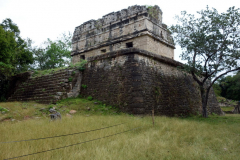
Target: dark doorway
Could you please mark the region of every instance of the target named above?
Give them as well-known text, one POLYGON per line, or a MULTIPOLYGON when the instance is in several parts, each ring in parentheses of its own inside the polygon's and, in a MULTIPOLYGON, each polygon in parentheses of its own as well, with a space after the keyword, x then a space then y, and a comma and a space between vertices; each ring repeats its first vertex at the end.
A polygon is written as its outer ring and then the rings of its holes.
POLYGON ((126 43, 126 48, 130 48, 133 47, 133 42, 130 42, 126 43))
POLYGON ((85 60, 85 55, 80 55, 80 59, 81 59, 85 60))

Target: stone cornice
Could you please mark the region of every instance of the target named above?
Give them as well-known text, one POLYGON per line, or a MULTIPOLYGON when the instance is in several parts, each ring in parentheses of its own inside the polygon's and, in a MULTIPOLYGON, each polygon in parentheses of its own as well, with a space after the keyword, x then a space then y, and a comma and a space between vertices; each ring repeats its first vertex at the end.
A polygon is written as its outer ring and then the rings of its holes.
POLYGON ((90 51, 95 49, 99 49, 99 48, 107 46, 112 45, 116 43, 120 43, 120 42, 132 39, 136 37, 147 35, 154 38, 155 39, 164 44, 174 49, 175 49, 175 48, 174 44, 169 43, 169 42, 162 38, 161 38, 153 33, 153 32, 147 29, 146 29, 139 31, 135 32, 130 35, 126 35, 109 40, 110 41, 103 42, 100 44, 96 45, 92 47, 89 47, 81 51, 76 51, 76 50, 71 52, 71 56, 77 55, 82 53, 90 51))
POLYGON ((174 60, 166 57, 164 56, 158 55, 148 51, 139 49, 137 48, 129 48, 127 49, 123 49, 116 51, 109 52, 105 54, 95 56, 87 58, 88 62, 90 62, 97 61, 103 59, 113 58, 124 55, 134 54, 138 54, 144 56, 149 57, 153 59, 175 67, 182 67, 184 64, 180 62, 174 60))

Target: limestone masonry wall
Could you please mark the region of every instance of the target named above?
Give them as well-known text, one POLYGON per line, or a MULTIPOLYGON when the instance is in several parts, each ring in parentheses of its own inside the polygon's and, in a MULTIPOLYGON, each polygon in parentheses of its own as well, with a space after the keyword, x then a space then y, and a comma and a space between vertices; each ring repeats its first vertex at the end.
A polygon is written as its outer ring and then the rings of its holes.
MULTIPOLYGON (((7 101, 36 101, 42 103, 54 103, 58 100, 69 97, 76 97, 79 93, 85 97, 90 96, 107 104, 116 106, 125 112, 133 114, 150 114, 152 109, 154 109, 156 114, 161 115, 173 116, 178 115, 201 114, 201 101, 199 89, 197 84, 190 75, 178 69, 177 66, 182 66, 182 64, 169 58, 146 51, 135 48, 131 48, 127 49, 123 49, 119 51, 115 51, 89 58, 85 70, 81 73, 80 71, 72 69, 67 69, 48 75, 35 78, 30 78, 17 85, 16 90, 12 96, 7 101), (86 87, 80 89, 81 85, 86 85, 86 87)), ((215 97, 214 93, 211 89, 208 105, 208 112, 211 113, 221 114, 222 112, 215 97)))
MULTIPOLYGON (((151 111, 154 107, 156 114, 172 116, 177 115, 201 114, 201 100, 198 86, 191 76, 177 69, 176 66, 181 66, 182 64, 166 57, 161 56, 142 50, 134 48, 111 52, 107 54, 90 58, 88 65, 83 75, 82 84, 87 85, 87 88, 81 90, 81 94, 85 96, 91 95, 94 98, 104 102, 105 103, 117 106, 123 111, 134 114, 144 114, 151 113, 151 111)), ((209 100, 208 111, 207 112, 221 114, 221 110, 218 105, 213 91, 211 91, 209 100)))
POLYGON ((61 99, 69 97, 75 97, 79 95, 81 82, 82 78, 81 79, 81 74, 78 70, 72 69, 64 69, 52 74, 44 76, 42 76, 34 78, 29 78, 23 82, 16 85, 15 86, 15 90, 12 95, 8 98, 8 101, 36 101, 42 103, 49 103, 47 104, 54 103, 61 99))
POLYGON ((93 56, 104 54, 108 52, 119 50, 132 47, 143 49, 152 52, 156 54, 163 55, 170 58, 174 58, 174 43, 169 31, 167 29, 166 25, 162 23, 162 13, 161 9, 157 6, 152 7, 148 8, 145 6, 140 6, 136 5, 122 10, 117 12, 113 12, 106 15, 101 19, 88 21, 79 26, 75 28, 72 41, 72 51, 71 55, 73 56, 72 62, 75 63, 82 59, 86 59, 93 56))

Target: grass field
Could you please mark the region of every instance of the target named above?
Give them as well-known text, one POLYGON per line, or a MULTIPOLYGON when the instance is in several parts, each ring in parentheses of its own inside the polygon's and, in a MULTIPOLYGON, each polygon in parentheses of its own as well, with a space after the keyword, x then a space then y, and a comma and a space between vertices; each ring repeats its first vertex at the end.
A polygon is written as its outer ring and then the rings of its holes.
POLYGON ((41 113, 35 113, 33 107, 44 107, 31 103, 0 103, 0 106, 9 108, 14 105, 20 114, 35 114, 41 118, 34 118, 34 116, 27 120, 23 120, 21 116, 14 121, 2 121, 0 124, 0 142, 13 141, 36 138, 54 136, 90 130, 122 123, 126 123, 118 126, 96 131, 80 134, 68 136, 33 141, 12 143, 0 143, 0 159, 5 159, 33 153, 69 145, 78 143, 128 130, 134 128, 138 129, 127 132, 106 138, 73 146, 42 153, 32 155, 20 158, 26 160, 54 160, 99 159, 103 160, 108 159, 133 160, 137 159, 141 160, 150 159, 178 159, 191 160, 195 159, 226 160, 235 160, 239 159, 240 143, 240 115, 212 116, 208 118, 195 117, 181 118, 172 118, 161 116, 155 116, 155 126, 152 125, 152 120, 150 116, 146 116, 142 117, 123 114, 117 115, 114 109, 104 106, 104 104, 99 105, 92 105, 92 102, 81 100, 73 100, 66 100, 61 102, 62 105, 68 103, 68 109, 71 109, 79 105, 79 111, 71 117, 65 116, 65 111, 62 112, 63 117, 61 121, 49 121, 47 117, 41 113), (87 107, 96 108, 92 111, 87 111, 83 109, 87 107), (26 113, 19 112, 23 106, 25 107, 26 113))
POLYGON ((233 111, 234 109, 234 107, 230 106, 228 107, 221 107, 222 111, 233 111))

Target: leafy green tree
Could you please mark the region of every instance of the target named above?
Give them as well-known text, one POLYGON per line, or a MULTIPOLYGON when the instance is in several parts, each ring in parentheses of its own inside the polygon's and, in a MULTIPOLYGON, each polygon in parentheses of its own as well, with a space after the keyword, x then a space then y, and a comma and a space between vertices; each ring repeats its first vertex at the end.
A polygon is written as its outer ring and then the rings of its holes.
POLYGON ((1 77, 7 77, 12 75, 26 70, 27 68, 26 66, 32 63, 33 63, 33 56, 31 50, 31 40, 29 39, 25 40, 20 37, 20 31, 17 25, 13 23, 11 19, 5 19, 0 25, 0 64, 1 68, 0 69, 1 73, 1 77))
POLYGON ((226 94, 226 98, 236 100, 238 100, 239 102, 240 98, 240 74, 238 74, 234 76, 232 77, 231 77, 228 88, 227 89, 226 94))
POLYGON ((17 25, 13 23, 11 19, 5 19, 0 25, 0 101, 4 100, 5 98, 6 93, 8 90, 8 78, 16 73, 17 73, 28 70, 29 64, 33 63, 33 57, 31 49, 31 40, 29 39, 25 40, 20 37, 20 31, 17 25))
POLYGON ((213 84, 213 87, 215 95, 220 96, 221 96, 221 90, 222 92, 221 88, 218 83, 215 82, 215 84, 213 84))
POLYGON ((33 69, 38 69, 42 70, 44 69, 45 61, 45 49, 36 47, 34 47, 33 50, 34 60, 34 64, 32 66, 33 69))
POLYGON ((13 60, 14 62, 15 56, 13 53, 14 53, 14 49, 17 43, 16 42, 14 37, 14 33, 9 31, 5 31, 1 25, 0 26, 0 79, 2 79, 12 73, 14 69, 14 67, 12 64, 13 60))
POLYGON ((226 13, 218 13, 216 9, 209 9, 207 5, 206 10, 198 11, 198 18, 194 17, 194 15, 189 14, 185 11, 181 12, 181 17, 177 16, 177 19, 179 24, 175 25, 170 28, 174 35, 176 42, 180 45, 183 50, 181 56, 183 60, 187 60, 187 64, 184 68, 189 71, 193 78, 198 84, 200 88, 201 98, 202 103, 203 117, 208 117, 207 112, 207 105, 209 92, 214 82, 224 75, 228 73, 233 71, 240 70, 240 63, 239 65, 240 53, 240 9, 235 9, 235 7, 230 7, 226 13))
POLYGON ((39 67, 36 67, 42 70, 45 69, 49 69, 53 68, 62 67, 67 65, 70 63, 71 53, 71 42, 72 36, 69 32, 68 36, 67 34, 62 34, 62 36, 55 41, 53 41, 49 39, 48 38, 46 42, 44 42, 44 47, 36 48, 33 49, 35 60, 35 65, 39 67))
POLYGON ((219 89, 220 87, 220 94, 221 96, 227 98, 227 99, 238 100, 239 102, 240 98, 240 73, 235 74, 237 75, 232 76, 228 76, 224 77, 217 81, 219 82, 216 84, 219 89))

